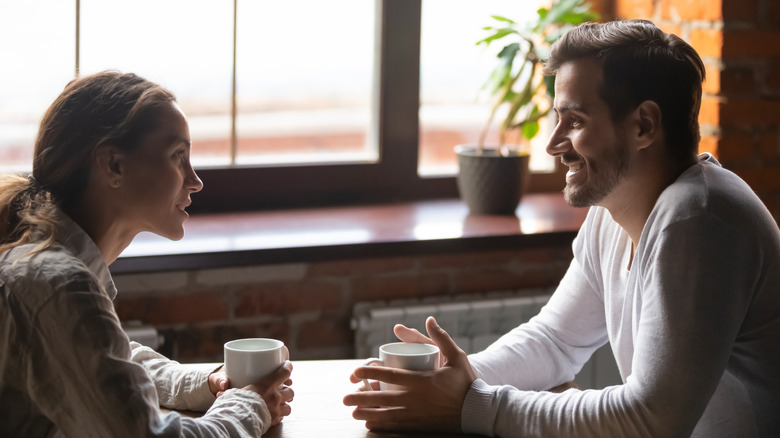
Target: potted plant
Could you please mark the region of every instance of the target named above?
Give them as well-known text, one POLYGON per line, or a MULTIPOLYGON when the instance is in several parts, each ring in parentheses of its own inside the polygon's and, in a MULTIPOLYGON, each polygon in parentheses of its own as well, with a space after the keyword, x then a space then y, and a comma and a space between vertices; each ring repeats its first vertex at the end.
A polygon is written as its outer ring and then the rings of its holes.
POLYGON ((521 198, 528 173, 529 143, 539 132, 539 121, 549 113, 554 92, 554 77, 544 77, 540 72, 541 62, 547 58, 552 44, 564 33, 576 24, 599 19, 599 15, 591 10, 590 5, 586 0, 553 0, 551 7, 538 9, 536 18, 526 23, 519 23, 507 17, 494 15, 495 26, 483 27, 490 34, 476 44, 487 46, 498 41, 506 43, 497 55, 498 61, 484 86, 493 101, 492 109, 476 145, 461 145, 454 148, 458 157, 459 171, 457 181, 459 192, 473 214, 514 214, 521 198), (499 128, 499 144, 489 147, 484 144, 486 136, 496 117, 503 110, 499 128), (508 135, 514 135, 515 140, 513 144, 508 143, 508 135))

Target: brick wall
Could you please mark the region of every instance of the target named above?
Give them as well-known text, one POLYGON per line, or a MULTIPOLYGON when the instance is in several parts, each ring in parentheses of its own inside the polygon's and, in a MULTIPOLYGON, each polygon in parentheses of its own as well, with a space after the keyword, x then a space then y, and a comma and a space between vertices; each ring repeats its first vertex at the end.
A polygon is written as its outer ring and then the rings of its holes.
POLYGON ((701 150, 715 153, 723 165, 745 179, 761 198, 780 223, 780 1, 774 0, 614 0, 615 15, 620 18, 643 18, 652 20, 666 31, 674 33, 688 41, 701 55, 707 68, 700 119, 702 135, 701 150))
POLYGON ((407 257, 273 265, 153 274, 117 275, 115 279, 119 292, 115 305, 122 321, 137 320, 156 327, 165 337, 165 343, 159 350, 170 357, 184 362, 203 361, 221 361, 223 342, 242 337, 272 337, 284 340, 296 360, 354 357, 354 334, 350 326, 353 306, 358 302, 401 303, 419 300, 437 300, 462 299, 513 292, 539 293, 540 289, 549 294, 562 278, 572 256, 569 244, 537 249, 407 257))

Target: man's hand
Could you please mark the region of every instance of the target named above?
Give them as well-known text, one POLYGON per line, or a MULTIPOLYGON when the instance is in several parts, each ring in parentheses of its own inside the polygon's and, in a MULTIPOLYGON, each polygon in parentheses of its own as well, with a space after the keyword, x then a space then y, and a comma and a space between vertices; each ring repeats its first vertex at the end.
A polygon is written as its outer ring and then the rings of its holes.
MULTIPOLYGON (((422 334, 416 329, 407 327, 402 324, 396 324, 394 327, 394 334, 401 341, 409 343, 418 343, 436 345, 430 338, 422 334)), ((446 359, 445 355, 441 353, 439 367, 444 366, 446 359)))
POLYGON ((358 367, 349 378, 355 384, 364 379, 380 380, 392 384, 404 385, 408 389, 393 391, 361 391, 344 396, 344 404, 348 406, 356 406, 352 416, 357 419, 366 421, 366 428, 374 430, 421 430, 455 432, 461 432, 461 411, 464 399, 476 375, 464 351, 458 347, 447 333, 438 325, 433 317, 429 317, 426 322, 426 329, 431 338, 429 339, 417 331, 400 325, 395 328, 396 335, 403 341, 432 343, 439 346, 444 362, 441 368, 431 371, 412 371, 378 366, 358 367))

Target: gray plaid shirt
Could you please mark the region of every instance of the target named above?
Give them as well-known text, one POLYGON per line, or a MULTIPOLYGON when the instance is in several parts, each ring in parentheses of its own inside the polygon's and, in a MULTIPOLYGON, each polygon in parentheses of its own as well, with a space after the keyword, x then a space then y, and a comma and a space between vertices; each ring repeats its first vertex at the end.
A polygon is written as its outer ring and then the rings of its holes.
POLYGON ((270 416, 262 399, 255 393, 233 388, 216 400, 208 388, 207 377, 212 369, 180 365, 139 344, 130 342, 122 330, 113 305, 116 289, 102 255, 87 234, 64 214, 59 214, 59 243, 33 256, 26 256, 35 245, 24 245, 0 254, 0 437, 38 437, 57 436, 80 437, 179 437, 259 436, 269 428, 270 416), (175 409, 208 410, 201 418, 185 418, 176 413, 160 413, 159 405, 175 409))

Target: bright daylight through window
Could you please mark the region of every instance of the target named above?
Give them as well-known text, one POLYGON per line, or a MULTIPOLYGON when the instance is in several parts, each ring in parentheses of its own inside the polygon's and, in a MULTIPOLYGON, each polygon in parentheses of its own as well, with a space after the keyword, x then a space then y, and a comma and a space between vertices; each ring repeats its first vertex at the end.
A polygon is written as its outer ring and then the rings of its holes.
MULTIPOLYGON (((452 150, 455 145, 476 143, 489 115, 492 102, 483 87, 496 63, 501 44, 494 44, 488 47, 475 44, 489 34, 482 28, 496 23, 490 16, 499 15, 520 22, 535 16, 539 3, 535 1, 497 0, 424 0, 422 4, 420 106, 420 173, 424 175, 441 175, 454 174, 457 170, 456 157, 452 150)), ((544 129, 531 143, 531 169, 537 171, 553 171, 554 161, 544 151, 547 137, 544 129)), ((499 122, 494 121, 486 139, 486 143, 497 143, 499 122)))
MULTIPOLYGON (((374 1, 340 0, 337 8, 330 2, 308 1, 264 2, 244 0, 237 1, 236 105, 236 154, 231 156, 231 123, 233 51, 233 3, 204 0, 136 0, 130 7, 123 1, 80 0, 79 70, 82 75, 106 69, 135 72, 173 90, 189 119, 194 144, 193 161, 196 167, 219 165, 324 161, 376 160, 376 149, 368 140, 372 94, 374 23, 374 1)), ((75 3, 58 0, 38 0, 31 2, 4 2, 0 7, 0 53, 5 60, 13 60, 13 68, 6 68, 0 90, 0 168, 29 169, 37 124, 46 107, 74 75, 76 63, 75 3)))
MULTIPOLYGON (((475 142, 490 112, 490 100, 479 93, 494 64, 497 47, 476 46, 493 15, 504 15, 520 21, 535 14, 536 1, 498 0, 429 0, 400 2, 361 0, 214 1, 206 0, 136 0, 131 5, 121 0, 37 0, 0 3, 0 59, 4 59, 3 79, 0 83, 0 171, 29 171, 38 122, 44 111, 78 70, 81 75, 111 69, 137 73, 174 91, 189 120, 193 144, 193 163, 207 184, 201 199, 222 197, 236 186, 227 171, 258 166, 299 169, 293 176, 273 172, 273 182, 310 177, 309 188, 299 183, 286 195, 289 200, 313 190, 315 198, 355 199, 346 190, 385 193, 395 190, 407 193, 426 192, 412 185, 401 187, 414 178, 451 177, 456 173, 454 145, 475 142), (315 167, 350 164, 348 168, 335 167, 333 174, 315 167), (419 108, 419 132, 409 115, 419 108), (373 165, 381 170, 360 170, 360 165, 373 165), (418 47, 420 71, 403 66, 416 66, 418 47), (329 189, 334 180, 341 196, 329 189), (404 169, 417 169, 416 176, 404 169), (363 183, 369 177, 379 181, 363 183)), ((535 171, 549 171, 553 163, 539 148, 545 138, 544 131, 537 139, 531 165, 535 171)), ((437 188, 425 193, 446 193, 437 188)))

